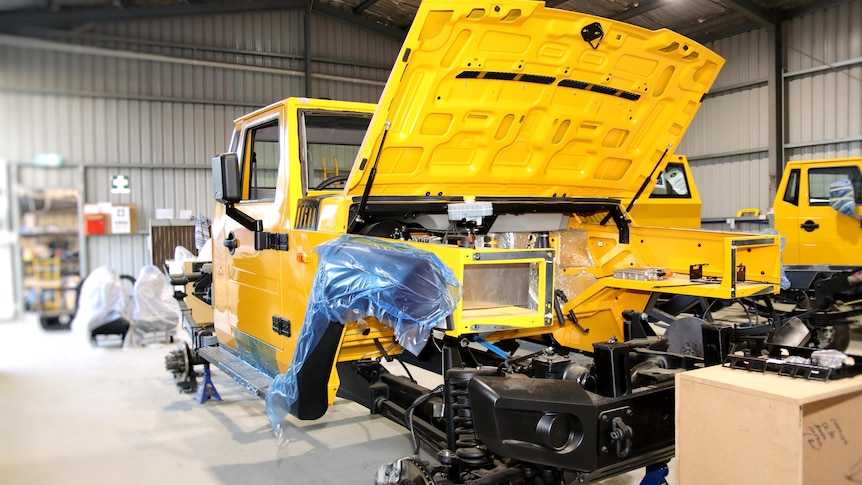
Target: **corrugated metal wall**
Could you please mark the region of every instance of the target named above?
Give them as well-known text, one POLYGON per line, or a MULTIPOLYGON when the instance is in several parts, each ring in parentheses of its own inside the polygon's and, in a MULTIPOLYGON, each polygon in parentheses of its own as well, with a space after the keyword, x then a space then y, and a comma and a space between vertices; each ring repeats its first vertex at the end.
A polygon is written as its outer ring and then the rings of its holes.
POLYGON ((769 204, 768 189, 769 185, 767 116, 768 96, 766 83, 769 40, 766 29, 760 29, 711 43, 708 47, 723 56, 726 62, 709 95, 705 100, 678 150, 689 157, 694 178, 703 202, 702 218, 733 216, 741 208, 755 207, 764 210, 769 204))
POLYGON ((786 75, 788 106, 787 157, 791 160, 862 156, 862 1, 853 1, 795 19, 787 23, 787 71, 786 75))
MULTIPOLYGON (((18 183, 35 188, 54 186, 84 187, 85 201, 136 202, 141 231, 158 207, 211 213, 209 158, 225 148, 232 119, 252 109, 291 95, 308 95, 305 75, 305 12, 296 10, 97 23, 86 33, 42 33, 39 39, 0 36, 0 131, 3 135, 0 157, 20 166, 18 183), (83 165, 85 169, 27 170, 24 166, 38 152, 57 152, 71 165, 83 165), (108 185, 111 175, 128 174, 133 188, 129 196, 110 195, 108 185)), ((704 217, 729 216, 744 207, 769 208, 768 122, 768 89, 766 84, 770 38, 765 28, 708 44, 728 61, 677 152, 688 155, 704 202, 704 217)), ((786 156, 791 159, 862 155, 862 0, 856 0, 789 20, 784 25, 786 44, 786 156)), ((376 102, 400 45, 400 39, 313 12, 310 19, 311 96, 376 102)), ((109 262, 124 272, 135 272, 146 257, 147 237, 143 235, 86 238, 89 269, 109 262)))
MULTIPOLYGON (((704 218, 733 216, 740 208, 755 207, 763 211, 772 206, 770 187, 773 191, 777 180, 770 180, 768 152, 768 110, 769 96, 767 84, 770 38, 766 28, 709 43, 709 47, 725 57, 727 62, 677 152, 690 156, 694 178, 703 199, 704 218)), ((785 158, 791 160, 862 156, 862 20, 862 1, 855 0, 788 20, 783 24, 785 44, 785 158)))
MULTIPOLYGON (((86 237, 87 271, 107 263, 122 273, 135 274, 149 259, 148 222, 161 207, 211 215, 213 207, 209 161, 213 155, 225 151, 234 120, 242 114, 288 96, 307 96, 305 76, 305 12, 298 10, 95 23, 87 33, 39 32, 39 38, 0 35, 0 127, 3 136, 0 157, 19 166, 17 183, 27 187, 83 187, 84 202, 136 203, 139 234, 86 237), (34 169, 27 165, 37 152, 61 154, 67 167, 56 169, 34 169), (110 178, 119 174, 130 176, 130 195, 110 194, 110 178)), ((312 96, 376 102, 402 40, 315 13, 310 16, 312 96)))

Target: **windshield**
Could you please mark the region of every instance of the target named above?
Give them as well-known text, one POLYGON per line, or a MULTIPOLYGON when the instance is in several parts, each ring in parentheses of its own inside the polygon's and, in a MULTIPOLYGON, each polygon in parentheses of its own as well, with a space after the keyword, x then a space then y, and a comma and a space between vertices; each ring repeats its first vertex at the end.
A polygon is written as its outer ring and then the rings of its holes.
POLYGON ((330 181, 336 177, 343 178, 348 175, 352 167, 369 124, 371 114, 343 113, 324 113, 304 112, 302 116, 303 124, 303 139, 301 145, 304 149, 304 158, 306 170, 304 190, 327 189, 343 189, 343 182, 322 184, 330 181))

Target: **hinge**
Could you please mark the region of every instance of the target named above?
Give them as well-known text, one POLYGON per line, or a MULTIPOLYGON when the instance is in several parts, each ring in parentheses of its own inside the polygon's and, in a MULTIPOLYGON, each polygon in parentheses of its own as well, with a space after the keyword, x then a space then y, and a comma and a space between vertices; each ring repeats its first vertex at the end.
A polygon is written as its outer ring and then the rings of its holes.
POLYGON ((273 315, 272 318, 272 327, 273 331, 280 335, 291 337, 291 332, 290 321, 279 316, 273 315))
POLYGON ((284 233, 256 232, 255 235, 255 250, 261 250, 270 249, 284 251, 289 251, 288 234, 284 233))

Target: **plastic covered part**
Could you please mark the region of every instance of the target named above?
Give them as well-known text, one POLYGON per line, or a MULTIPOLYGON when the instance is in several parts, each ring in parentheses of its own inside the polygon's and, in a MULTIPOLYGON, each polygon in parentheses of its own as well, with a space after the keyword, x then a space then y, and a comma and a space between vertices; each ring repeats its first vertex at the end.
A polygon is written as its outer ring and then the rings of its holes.
POLYGON ((563 291, 567 298, 572 299, 597 282, 598 280, 594 275, 583 271, 576 273, 562 273, 558 271, 555 277, 555 287, 563 291))
POLYGON ((786 237, 780 234, 776 229, 772 228, 766 228, 761 231, 761 234, 774 235, 780 236, 780 288, 785 290, 791 288, 791 283, 789 279, 786 274, 783 263, 783 252, 785 245, 786 241, 786 237))
POLYGON ((118 274, 107 265, 96 269, 89 274, 82 284, 78 298, 78 308, 72 324, 73 332, 87 333, 109 322, 121 319, 131 322, 133 314, 129 291, 125 287, 118 274))
POLYGON ((172 289, 161 272, 156 266, 149 265, 142 268, 134 285, 133 294, 133 319, 132 334, 135 339, 142 339, 145 334, 161 333, 168 337, 173 334, 180 322, 180 310, 172 289))
POLYGON ((196 257, 191 251, 186 248, 182 246, 175 246, 174 259, 177 263, 182 263, 186 261, 195 261, 196 257))
POLYGON ((298 375, 306 361, 321 341, 332 322, 344 325, 365 318, 373 317, 393 329, 397 340, 406 351, 417 354, 422 350, 430 335, 431 329, 445 322, 446 318, 454 312, 461 297, 461 285, 453 272, 432 253, 405 244, 353 236, 343 236, 315 247, 319 257, 319 263, 309 296, 309 300, 291 364, 285 373, 275 377, 266 394, 266 410, 274 430, 280 435, 280 425, 298 398, 298 375))
POLYGON ((855 197, 855 193, 853 185, 850 179, 841 179, 830 184, 829 189, 829 202, 830 206, 841 214, 858 219, 862 219, 862 215, 857 214, 855 211, 856 206, 855 197))
POLYGON ((847 355, 840 351, 835 349, 827 349, 825 350, 820 350, 814 351, 811 355, 811 360, 814 364, 833 369, 841 368, 845 363, 848 357, 847 355))
POLYGON ((559 267, 562 269, 589 267, 595 266, 589 250, 588 241, 588 233, 584 230, 577 229, 554 232, 549 235, 558 241, 559 257, 559 267))

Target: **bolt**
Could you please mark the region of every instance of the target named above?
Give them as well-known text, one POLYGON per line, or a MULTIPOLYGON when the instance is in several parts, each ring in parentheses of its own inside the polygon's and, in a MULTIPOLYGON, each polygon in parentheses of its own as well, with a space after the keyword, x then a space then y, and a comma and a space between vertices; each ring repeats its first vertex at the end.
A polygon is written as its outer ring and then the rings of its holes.
POLYGON ((633 416, 633 410, 629 409, 626 410, 626 415, 630 417, 633 416))
POLYGON ((609 421, 609 417, 606 415, 602 415, 601 418, 603 422, 607 422, 609 421))
POLYGON ((609 450, 607 446, 602 446, 600 450, 602 454, 607 454, 609 450))
POLYGON ((611 432, 611 436, 612 440, 618 440, 622 438, 622 433, 618 430, 614 430, 611 432))

